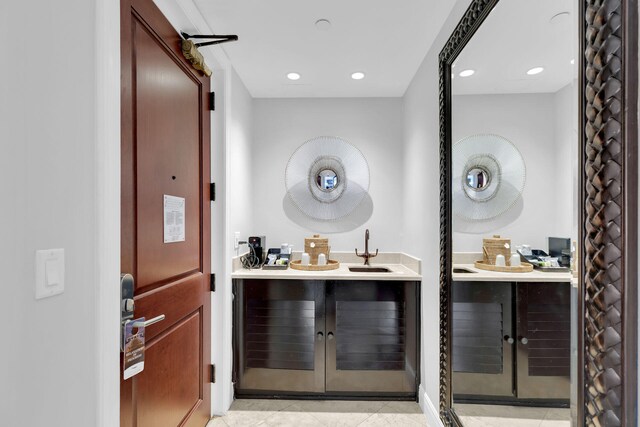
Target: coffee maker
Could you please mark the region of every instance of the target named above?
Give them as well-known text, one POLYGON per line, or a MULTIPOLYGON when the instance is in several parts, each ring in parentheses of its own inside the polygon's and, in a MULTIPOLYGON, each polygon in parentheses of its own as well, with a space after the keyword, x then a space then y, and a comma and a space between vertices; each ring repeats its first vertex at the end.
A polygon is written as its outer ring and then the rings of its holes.
POLYGON ((248 245, 250 248, 250 255, 254 255, 257 259, 257 264, 262 264, 264 261, 264 248, 266 248, 266 236, 252 236, 248 238, 248 245))

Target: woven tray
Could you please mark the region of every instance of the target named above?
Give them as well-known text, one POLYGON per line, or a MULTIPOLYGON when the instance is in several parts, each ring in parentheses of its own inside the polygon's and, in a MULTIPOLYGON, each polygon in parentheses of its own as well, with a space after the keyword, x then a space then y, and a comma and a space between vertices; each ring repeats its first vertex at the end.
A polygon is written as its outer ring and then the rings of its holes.
POLYGON ((326 265, 302 265, 300 260, 295 260, 290 263, 289 266, 292 269, 308 271, 321 271, 334 270, 339 268, 340 264, 337 260, 328 260, 326 265))
POLYGON ((520 266, 499 266, 487 264, 482 261, 476 261, 474 265, 476 268, 489 271, 519 273, 533 272, 533 265, 525 262, 522 262, 520 266))

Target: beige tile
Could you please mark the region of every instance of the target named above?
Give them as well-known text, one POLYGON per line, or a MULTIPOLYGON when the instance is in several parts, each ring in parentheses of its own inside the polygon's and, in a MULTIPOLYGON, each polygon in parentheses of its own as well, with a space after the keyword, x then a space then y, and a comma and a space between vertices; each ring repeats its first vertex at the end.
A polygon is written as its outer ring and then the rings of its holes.
POLYGON ((464 426, 465 427, 490 427, 483 418, 479 417, 469 416, 459 416, 460 420, 464 426))
POLYGON ((248 411, 280 411, 292 405, 295 401, 290 400, 268 399, 236 399, 232 404, 230 410, 233 411, 237 410, 248 411))
POLYGON ((544 419, 540 425, 540 427, 571 427, 571 421, 570 419, 562 420, 548 419, 544 419))
POLYGON ((226 427, 228 426, 224 421, 222 417, 214 417, 207 423, 206 427, 226 427))
POLYGON ((270 416, 278 412, 275 411, 229 411, 222 419, 229 427, 242 426, 248 426, 263 425, 264 421, 270 416))
POLYGON ((351 413, 363 413, 370 414, 375 413, 382 409, 387 403, 383 401, 345 401, 323 400, 317 401, 313 400, 297 401, 296 406, 300 407, 303 411, 310 412, 316 412, 351 413))
POLYGON ((571 413, 569 408, 549 408, 546 415, 544 419, 546 422, 547 420, 554 421, 570 421, 571 417, 571 413))
POLYGON ((308 412, 308 414, 312 416, 324 426, 331 427, 355 427, 360 425, 371 416, 374 414, 370 413, 366 413, 358 412, 354 413, 336 412, 308 412))
POLYGON ((541 419, 528 419, 504 417, 490 417, 486 416, 482 417, 478 416, 472 417, 460 417, 462 422, 465 427, 539 427, 542 421, 541 419))
POLYGON ((549 409, 545 408, 526 407, 502 405, 463 404, 455 404, 454 409, 459 416, 481 417, 525 419, 542 420, 544 419, 549 409))
POLYGON ((395 426, 404 426, 408 427, 417 426, 427 426, 426 417, 422 414, 391 413, 378 412, 378 413, 372 415, 359 425, 365 427, 386 426, 390 425, 395 426))
POLYGON ((323 427, 322 423, 311 415, 303 411, 295 403, 286 409, 272 414, 257 425, 262 426, 295 427, 299 426, 318 427, 323 427))
POLYGON ((396 426, 426 426, 426 419, 418 404, 414 402, 360 401, 323 401, 305 400, 301 401, 256 399, 241 399, 235 401, 227 414, 223 417, 214 418, 207 427, 248 426, 308 426, 315 427, 396 426))
POLYGON ((267 418, 277 412, 285 409, 293 404, 293 401, 286 400, 264 399, 238 399, 233 402, 230 409, 224 417, 222 417, 222 421, 228 426, 232 427, 239 426, 252 426, 259 425, 264 422, 267 418))
POLYGON ((422 410, 418 403, 414 402, 404 401, 390 401, 385 404, 378 412, 385 413, 392 413, 415 414, 423 414, 422 410))

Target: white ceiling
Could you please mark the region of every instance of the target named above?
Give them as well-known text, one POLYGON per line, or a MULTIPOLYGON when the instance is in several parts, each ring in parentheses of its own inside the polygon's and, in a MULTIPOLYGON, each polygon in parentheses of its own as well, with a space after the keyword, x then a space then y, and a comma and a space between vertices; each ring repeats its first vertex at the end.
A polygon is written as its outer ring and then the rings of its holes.
POLYGON ((521 93, 554 93, 577 78, 578 62, 578 42, 577 1, 569 0, 501 0, 455 61, 452 72, 454 76, 452 85, 454 94, 521 93), (538 75, 528 76, 526 71, 536 66, 542 66, 546 69, 538 75), (477 72, 470 77, 462 78, 457 74, 464 69, 473 69, 477 72), (561 12, 570 12, 564 15, 550 19, 561 12), (570 64, 572 59, 576 60, 575 64, 570 64))
POLYGON ((260 98, 301 97, 402 97, 456 0, 256 0, 195 0, 196 5, 216 34, 238 34, 239 41, 222 45, 235 69, 253 97, 260 98), (333 24, 328 31, 319 31, 314 24, 318 19, 327 19, 333 24), (294 82, 285 78, 288 72, 298 72, 303 78, 294 82), (355 71, 362 71, 367 75, 363 80, 355 81, 350 76, 355 71))
MULTIPOLYGON (((305 97, 402 97, 405 91, 457 0, 323 0, 194 0, 197 6, 211 28, 218 34, 238 34, 239 41, 221 45, 251 95, 256 98, 305 97), (317 30, 315 21, 327 18, 332 24, 328 31, 317 30), (356 81, 349 76, 356 71, 367 74, 364 80, 356 81), (291 71, 302 75, 301 80, 291 81, 285 77, 291 71)), ((518 93, 555 92, 577 77, 577 65, 569 62, 578 57, 577 0, 501 0, 454 63, 453 94, 518 93), (526 76, 526 71, 535 66, 544 66, 546 71, 535 76, 526 76), (457 73, 469 67, 477 72, 472 77, 460 78, 457 73), (551 18, 562 12, 570 12, 555 19, 551 18)))

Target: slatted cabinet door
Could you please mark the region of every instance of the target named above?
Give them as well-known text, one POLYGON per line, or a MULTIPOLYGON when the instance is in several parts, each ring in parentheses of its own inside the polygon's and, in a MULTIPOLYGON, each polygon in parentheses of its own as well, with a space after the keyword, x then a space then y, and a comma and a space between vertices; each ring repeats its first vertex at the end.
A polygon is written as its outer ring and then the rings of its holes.
POLYGON ((452 282, 452 347, 453 387, 454 398, 465 396, 514 396, 513 367, 513 345, 510 340, 514 340, 512 313, 512 282, 452 282))
POLYGON ((571 311, 570 307, 571 291, 571 283, 517 283, 517 358, 518 398, 569 399, 571 387, 570 377, 571 353, 571 311))
POLYGON ((236 309, 235 318, 237 343, 236 366, 237 386, 238 394, 266 394, 282 392, 297 393, 324 393, 325 367, 324 319, 325 289, 324 282, 318 281, 246 279, 236 282, 236 309))
POLYGON ((326 387, 327 393, 375 393, 391 395, 415 395, 418 370, 417 358, 419 342, 417 324, 417 304, 419 292, 417 282, 379 281, 337 281, 327 283, 326 318, 327 337, 326 344, 326 387))

